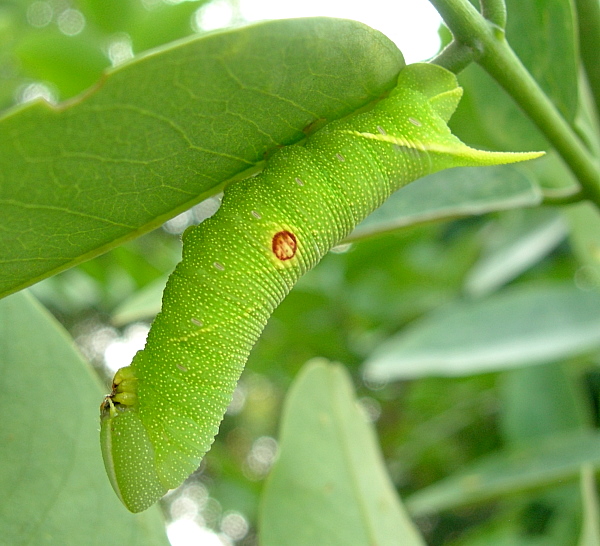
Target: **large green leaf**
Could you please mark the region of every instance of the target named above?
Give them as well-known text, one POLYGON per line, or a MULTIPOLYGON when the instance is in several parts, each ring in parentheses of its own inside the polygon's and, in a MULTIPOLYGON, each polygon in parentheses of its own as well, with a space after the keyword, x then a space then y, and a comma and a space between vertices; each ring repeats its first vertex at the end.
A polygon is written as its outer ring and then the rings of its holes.
POLYGON ((104 79, 86 94, 56 108, 40 101, 11 111, 0 122, 0 295, 5 295, 98 254, 159 225, 163 221, 199 201, 223 182, 255 168, 268 151, 303 138, 303 129, 317 120, 341 117, 374 99, 393 86, 404 61, 400 52, 386 37, 362 24, 344 20, 319 18, 273 21, 210 34, 176 44, 140 58, 107 73, 104 79))
POLYGON ((600 294, 582 291, 571 285, 527 285, 505 290, 483 300, 458 302, 439 309, 416 322, 380 346, 365 363, 365 373, 370 379, 381 380, 403 379, 433 375, 468 375, 560 360, 600 348, 600 294))
POLYGON ((96 378, 72 347, 72 342, 53 318, 30 297, 21 292, 0 302, 0 411, 5 417, 0 423, 0 527, 2 531, 1 543, 14 545, 66 544, 107 545, 117 541, 132 545, 167 545, 160 509, 156 507, 141 515, 134 516, 123 507, 114 494, 105 473, 98 442, 99 413, 102 391, 96 378))
POLYGON ((507 24, 507 38, 525 65, 565 118, 570 121, 574 120, 578 107, 578 41, 576 17, 572 0, 507 0, 507 10, 509 14, 507 24))
POLYGON ((350 378, 342 366, 314 360, 304 368, 289 392, 283 417, 279 456, 273 468, 264 492, 260 525, 261 543, 265 546, 304 546, 310 544, 325 544, 329 546, 376 545, 380 546, 401 544, 408 546, 424 544, 403 509, 387 475, 374 432, 358 407, 352 391, 350 378))

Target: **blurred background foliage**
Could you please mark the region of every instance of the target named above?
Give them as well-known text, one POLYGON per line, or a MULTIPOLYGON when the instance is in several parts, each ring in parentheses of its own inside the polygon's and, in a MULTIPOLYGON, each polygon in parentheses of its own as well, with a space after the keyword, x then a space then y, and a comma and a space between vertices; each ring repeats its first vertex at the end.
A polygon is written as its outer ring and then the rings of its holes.
POLYGON ((20 0, 3 0, 0 7, 0 108, 8 107, 16 99, 30 98, 39 88, 51 97, 62 100, 78 94, 98 81, 103 69, 122 62, 146 50, 189 35, 198 29, 197 23, 198 11, 207 0, 175 2, 164 2, 160 0, 81 0, 77 1, 59 0, 40 1, 20 0), (27 87, 38 83, 38 87, 27 87))
MULTIPOLYGON (((597 212, 570 208, 570 230, 557 208, 515 210, 412 226, 345 246, 329 254, 315 270, 302 279, 273 316, 251 356, 219 436, 200 469, 184 485, 182 497, 173 494, 162 503, 170 521, 186 515, 190 498, 198 501, 196 521, 226 535, 231 542, 247 545, 256 543, 257 508, 265 477, 274 459, 281 407, 288 388, 305 361, 319 356, 343 363, 352 374, 360 400, 376 427, 391 476, 429 544, 462 546, 484 544, 577 544, 582 518, 579 460, 573 453, 562 454, 563 473, 510 481, 504 488, 469 491, 449 482, 456 495, 446 502, 410 496, 446 478, 474 471, 475 465, 495 456, 495 463, 480 474, 509 480, 514 473, 509 454, 560 434, 596 431, 600 420, 599 341, 532 365, 489 371, 457 371, 450 377, 428 372, 402 380, 378 381, 365 378, 361 365, 384 340, 435 310, 453 302, 475 303, 513 288, 546 290, 551 298, 555 286, 584 291, 594 298, 598 288, 593 251, 598 248, 597 212), (592 243, 580 243, 585 234, 592 243)), ((96 83, 104 69, 161 44, 199 32, 203 1, 167 2, 157 0, 4 0, 0 5, 0 109, 40 94, 54 100, 66 100, 96 83)), ((60 319, 108 386, 112 369, 126 364, 158 306, 161 283, 180 258, 180 232, 206 214, 201 209, 198 216, 188 212, 157 230, 104 255, 34 286, 31 291, 60 319)), ((507 106, 498 118, 498 106, 508 99, 490 100, 474 67, 464 74, 465 100, 454 122, 456 132, 473 145, 528 149, 544 144, 535 131, 519 121, 520 131, 503 131, 514 122, 507 106)), ((525 9, 510 1, 508 10, 515 25, 508 35, 524 48, 536 42, 536 29, 520 33, 518 22, 525 9)), ((564 185, 565 173, 531 172, 541 186, 564 185)), ((566 94, 560 108, 572 119, 582 110, 566 94)), ((574 36, 566 23, 554 31, 553 40, 572 41, 574 36)), ((503 327, 492 318, 480 328, 490 333, 503 327)), ((528 56, 535 66, 541 59, 528 56)), ((597 338, 597 323, 590 326, 597 338)), ((563 8, 569 2, 553 2, 563 8)))

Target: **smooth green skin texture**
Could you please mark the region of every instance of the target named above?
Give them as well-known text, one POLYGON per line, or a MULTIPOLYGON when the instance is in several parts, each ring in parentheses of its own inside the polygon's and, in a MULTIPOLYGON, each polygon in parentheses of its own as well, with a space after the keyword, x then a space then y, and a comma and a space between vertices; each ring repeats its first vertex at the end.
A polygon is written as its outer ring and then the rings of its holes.
POLYGON ((326 252, 399 188, 423 176, 450 167, 504 164, 534 158, 540 153, 490 153, 469 148, 452 135, 446 124, 461 98, 455 75, 436 65, 416 64, 401 70, 397 87, 371 110, 328 125, 308 138, 304 146, 285 147, 273 155, 262 174, 228 187, 218 214, 184 234, 183 258, 168 281, 163 298, 163 308, 152 325, 145 349, 136 354, 130 368, 117 373, 112 394, 103 403, 101 435, 103 455, 111 483, 124 504, 133 512, 144 510, 195 470, 212 443, 250 351, 271 314, 300 277, 317 264, 326 252), (287 244, 277 249, 281 238, 287 244))

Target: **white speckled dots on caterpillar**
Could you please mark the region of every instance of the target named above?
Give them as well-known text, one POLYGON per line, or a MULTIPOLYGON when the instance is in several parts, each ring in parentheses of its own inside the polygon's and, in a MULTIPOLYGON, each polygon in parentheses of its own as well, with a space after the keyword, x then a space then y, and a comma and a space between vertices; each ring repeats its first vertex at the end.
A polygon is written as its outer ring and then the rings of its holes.
POLYGON ((130 366, 117 371, 111 392, 101 406, 101 444, 106 470, 115 491, 128 509, 136 513, 149 507, 169 489, 180 485, 197 467, 213 441, 251 349, 271 314, 300 277, 309 270, 339 241, 395 190, 429 173, 456 166, 489 165, 521 161, 542 155, 481 152, 468 147, 452 135, 446 124, 461 97, 455 76, 436 65, 419 64, 406 67, 400 74, 397 88, 370 111, 331 123, 308 138, 304 146, 289 146, 274 153, 262 174, 227 187, 221 207, 214 216, 183 234, 183 258, 169 279, 163 297, 163 307, 153 323, 144 350, 138 353, 130 366))

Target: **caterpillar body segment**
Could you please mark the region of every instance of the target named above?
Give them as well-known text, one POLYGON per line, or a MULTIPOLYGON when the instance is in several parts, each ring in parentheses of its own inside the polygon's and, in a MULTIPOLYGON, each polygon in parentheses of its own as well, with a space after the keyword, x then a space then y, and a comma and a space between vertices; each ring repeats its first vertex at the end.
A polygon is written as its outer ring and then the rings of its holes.
POLYGON ((446 124, 462 96, 454 75, 438 66, 418 63, 402 69, 396 89, 371 110, 328 124, 308 138, 303 146, 289 146, 274 153, 261 174, 226 188, 221 207, 213 217, 187 230, 183 237, 183 257, 168 281, 163 298, 163 307, 152 325, 145 348, 134 357, 131 365, 117 372, 113 390, 102 405, 101 430, 102 450, 106 469, 115 490, 129 511, 140 512, 158 500, 166 491, 179 485, 195 470, 212 443, 250 351, 271 314, 301 276, 315 266, 326 253, 393 192, 412 181, 445 168, 509 163, 539 157, 540 153, 501 153, 472 150, 452 134, 446 124))

